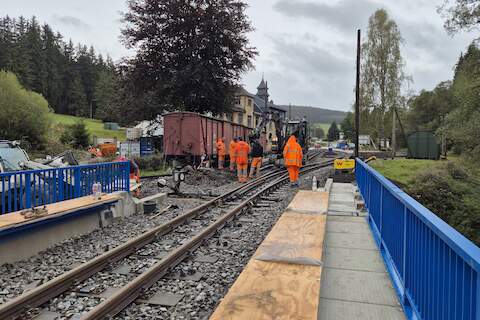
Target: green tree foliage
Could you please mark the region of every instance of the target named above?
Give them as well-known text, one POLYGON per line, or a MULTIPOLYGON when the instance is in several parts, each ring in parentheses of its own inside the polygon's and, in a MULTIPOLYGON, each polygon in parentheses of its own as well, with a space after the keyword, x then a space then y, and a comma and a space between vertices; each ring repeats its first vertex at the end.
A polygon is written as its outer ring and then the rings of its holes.
POLYGON ((480 19, 480 0, 445 0, 443 5, 439 8, 439 12, 443 14, 446 19, 445 23, 445 27, 447 31, 451 34, 461 31, 461 30, 470 31, 478 27, 480 19))
POLYGON ((408 186, 406 191, 446 222, 478 245, 480 245, 480 211, 480 202, 478 196, 480 189, 478 182, 473 179, 464 169, 450 162, 448 165, 433 170, 430 168, 418 174, 408 186))
POLYGON ((345 118, 342 122, 341 125, 341 129, 346 139, 352 141, 355 139, 355 120, 354 115, 352 112, 348 112, 345 118))
POLYGON ((8 16, 0 19, 0 69, 11 71, 17 75, 22 85, 26 88, 42 94, 47 100, 51 108, 58 113, 85 116, 89 115, 90 103, 95 100, 95 89, 100 73, 115 73, 114 68, 107 64, 101 56, 97 56, 93 48, 88 48, 82 45, 75 47, 71 41, 64 43, 62 35, 53 31, 48 24, 40 25, 34 16, 28 21, 23 17, 14 20, 8 16))
POLYGON ((402 85, 407 79, 404 73, 404 64, 400 49, 402 38, 397 24, 390 18, 384 9, 379 9, 369 19, 368 29, 366 41, 362 45, 362 57, 361 102, 363 117, 362 126, 365 128, 371 128, 367 133, 371 134, 374 138, 381 138, 385 137, 385 123, 391 120, 385 117, 387 111, 393 108, 398 108, 401 104, 401 91, 402 85))
POLYGON ((63 133, 60 139, 63 144, 69 145, 75 148, 86 148, 89 144, 89 133, 85 124, 83 121, 78 121, 73 124, 68 126, 63 133))
POLYGON ((316 127, 312 129, 313 133, 313 136, 317 138, 321 139, 325 138, 325 133, 322 127, 316 127))
POLYGON ((340 131, 339 130, 336 122, 332 122, 331 126, 329 128, 327 135, 327 140, 330 141, 335 141, 339 139, 339 135, 340 131))
POLYGON ((165 109, 176 109, 203 112, 223 113, 232 104, 233 90, 243 73, 251 68, 253 59, 257 53, 255 49, 249 46, 248 33, 253 30, 245 14, 247 4, 240 0, 222 0, 216 1, 194 0, 189 1, 179 0, 132 0, 128 2, 129 12, 124 15, 126 25, 122 32, 125 44, 130 48, 136 48, 137 52, 136 57, 130 61, 133 82, 138 85, 136 89, 142 92, 148 92, 161 102, 161 107, 165 109))
POLYGON ((465 54, 461 56, 457 65, 452 87, 454 110, 449 113, 446 118, 446 130, 449 137, 453 142, 455 148, 458 152, 478 159, 480 155, 480 146, 478 142, 480 139, 480 132, 478 122, 480 118, 480 50, 475 44, 471 44, 465 54))
POLYGON ((22 87, 17 78, 13 73, 0 70, 0 139, 15 140, 26 140, 33 146, 38 146, 45 142, 47 132, 50 126, 49 109, 48 102, 39 94, 29 91, 22 87))
POLYGON ((409 102, 409 112, 407 116, 407 123, 409 131, 427 130, 434 131, 438 130, 443 125, 445 116, 455 107, 451 90, 452 82, 450 81, 440 82, 433 91, 422 90, 419 95, 412 97, 409 102))

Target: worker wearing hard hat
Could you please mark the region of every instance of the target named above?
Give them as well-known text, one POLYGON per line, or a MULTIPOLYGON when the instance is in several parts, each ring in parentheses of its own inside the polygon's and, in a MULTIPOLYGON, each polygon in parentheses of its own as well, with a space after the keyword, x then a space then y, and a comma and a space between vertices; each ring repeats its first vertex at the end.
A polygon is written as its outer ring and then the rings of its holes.
POLYGON ((243 183, 247 181, 248 159, 248 155, 250 152, 250 146, 244 141, 242 137, 239 137, 236 146, 235 152, 236 156, 237 170, 238 182, 243 183))
POLYGON ((251 154, 252 160, 249 177, 252 178, 254 177, 254 174, 256 174, 256 177, 260 177, 260 170, 262 165, 263 159, 263 151, 264 151, 262 146, 257 139, 254 139, 251 143, 251 154))
POLYGON ((238 140, 236 137, 230 142, 229 147, 230 166, 230 171, 234 171, 236 167, 236 148, 238 140))
POLYGON ((218 163, 218 169, 222 170, 223 168, 224 170, 224 164, 226 151, 225 148, 224 138, 219 138, 216 145, 217 149, 218 163))
POLYGON ((299 172, 302 165, 303 152, 301 146, 297 142, 296 135, 294 134, 289 137, 289 138, 284 148, 283 153, 284 160, 289 174, 290 181, 292 186, 299 186, 298 180, 299 176, 299 172))

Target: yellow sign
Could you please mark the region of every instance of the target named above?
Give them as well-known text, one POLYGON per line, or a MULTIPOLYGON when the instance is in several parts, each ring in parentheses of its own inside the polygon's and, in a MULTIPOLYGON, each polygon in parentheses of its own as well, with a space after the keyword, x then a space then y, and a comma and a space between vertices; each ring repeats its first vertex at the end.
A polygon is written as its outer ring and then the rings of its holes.
POLYGON ((334 162, 334 169, 337 170, 350 170, 355 168, 355 160, 353 159, 336 159, 334 162))

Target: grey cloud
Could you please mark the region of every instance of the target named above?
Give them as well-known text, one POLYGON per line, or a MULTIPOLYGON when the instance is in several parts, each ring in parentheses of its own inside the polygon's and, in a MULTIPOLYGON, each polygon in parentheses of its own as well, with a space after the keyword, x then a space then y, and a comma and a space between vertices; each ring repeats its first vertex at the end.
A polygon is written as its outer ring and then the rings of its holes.
POLYGON ((347 0, 341 0, 340 2, 333 4, 328 4, 311 1, 287 0, 279 0, 274 6, 275 9, 285 15, 291 17, 303 17, 312 19, 319 22, 323 22, 336 28, 341 31, 350 32, 354 29, 363 26, 368 20, 369 17, 379 6, 374 3, 369 1, 347 0))
POLYGON ((299 41, 291 41, 288 37, 280 35, 275 36, 270 36, 275 48, 276 56, 277 59, 282 62, 282 65, 288 66, 288 70, 295 70, 308 73, 312 72, 320 74, 325 73, 335 77, 350 69, 349 61, 338 56, 320 47, 299 41))
POLYGON ((89 29, 90 27, 89 25, 80 19, 75 17, 69 16, 64 16, 54 15, 53 17, 54 21, 55 21, 64 25, 72 26, 81 29, 89 29))
MULTIPOLYGON (((291 101, 298 104, 300 103, 308 104, 308 101, 320 101, 324 106, 332 104, 332 101, 349 101, 348 96, 350 92, 345 92, 345 86, 353 85, 354 73, 354 58, 350 61, 320 47, 314 43, 307 41, 302 37, 296 37, 283 34, 269 37, 273 44, 274 52, 273 57, 278 63, 281 69, 273 72, 276 76, 270 80, 282 89, 276 92, 279 96, 280 101, 289 101, 287 96, 294 97, 302 97, 301 101, 291 101)), ((336 106, 344 109, 349 107, 348 106, 336 106)))

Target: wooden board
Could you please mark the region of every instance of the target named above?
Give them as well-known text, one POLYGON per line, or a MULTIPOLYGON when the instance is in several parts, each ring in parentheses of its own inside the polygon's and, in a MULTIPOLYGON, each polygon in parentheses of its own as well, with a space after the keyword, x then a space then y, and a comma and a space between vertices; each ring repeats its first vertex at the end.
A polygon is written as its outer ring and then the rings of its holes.
POLYGON ((288 207, 287 210, 295 211, 303 213, 318 214, 326 214, 328 210, 328 206, 329 192, 316 192, 310 191, 300 190, 295 197, 288 207))
POLYGON ((316 320, 317 316, 320 293, 320 283, 322 267, 309 264, 289 263, 282 261, 261 261, 256 259, 267 255, 283 258, 287 261, 297 258, 307 258, 321 260, 326 221, 326 215, 312 215, 293 212, 285 212, 265 239, 211 317, 210 320, 262 320, 285 319, 299 320, 308 319, 316 320))
POLYGON ((307 257, 313 259, 321 260, 323 248, 323 239, 325 230, 326 216, 309 215, 292 212, 286 212, 281 217, 275 226, 265 239, 253 257, 268 254, 275 254, 291 258, 296 258, 307 257))
POLYGON ((295 319, 316 320, 320 289, 321 267, 266 262, 255 260, 251 260, 229 291, 210 319, 215 320, 268 320, 295 319))
MULTIPOLYGON (((40 219, 48 218, 58 214, 66 213, 67 212, 89 207, 97 205, 114 200, 119 200, 121 196, 109 194, 107 195, 103 195, 100 200, 95 199, 91 196, 82 197, 70 200, 59 202, 53 204, 45 205, 48 211, 48 215, 40 219)), ((26 219, 18 211, 16 212, 0 215, 0 229, 12 226, 17 224, 35 221, 39 219, 26 219)))

